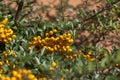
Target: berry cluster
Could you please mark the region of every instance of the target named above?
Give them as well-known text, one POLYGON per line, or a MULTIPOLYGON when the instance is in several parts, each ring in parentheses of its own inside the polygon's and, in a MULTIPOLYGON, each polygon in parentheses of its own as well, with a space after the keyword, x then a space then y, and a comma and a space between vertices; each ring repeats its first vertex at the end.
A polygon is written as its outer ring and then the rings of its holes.
POLYGON ((6 69, 2 67, 5 65, 12 68, 13 69, 15 69, 16 65, 12 63, 11 65, 11 60, 10 62, 9 58, 17 56, 16 55, 16 53, 14 51, 10 50, 5 50, 7 51, 3 51, 1 54, 0 67, 0 73, 5 73, 6 71, 6 69))
POLYGON ((31 46, 35 46, 35 48, 37 51, 43 49, 41 48, 46 48, 47 53, 56 52, 72 52, 72 49, 69 47, 72 45, 73 41, 74 40, 70 37, 73 36, 69 33, 66 33, 62 35, 57 36, 53 35, 58 31, 55 29, 47 33, 46 34, 46 35, 44 39, 40 39, 42 38, 40 36, 34 37, 32 41, 29 42, 30 46, 31 48, 31 46))
POLYGON ((0 21, 0 42, 7 43, 8 43, 15 38, 16 38, 16 35, 13 34, 13 30, 6 27, 5 28, 5 24, 9 21, 8 20, 6 17, 1 23, 0 21))
POLYGON ((53 61, 51 64, 50 69, 52 71, 53 71, 57 64, 55 64, 57 63, 53 61))
POLYGON ((65 55, 66 58, 72 60, 76 59, 76 58, 80 55, 76 53, 77 54, 69 55, 65 55))
POLYGON ((85 60, 87 60, 94 61, 95 59, 93 55, 92 57, 92 52, 90 50, 87 54, 81 53, 83 56, 85 60))
POLYGON ((0 75, 0 80, 38 80, 32 73, 30 70, 22 69, 16 71, 14 71, 16 70, 12 71, 10 76, 6 76, 0 75))
POLYGON ((80 50, 79 49, 76 53, 69 55, 71 54, 67 54, 63 55, 65 56, 65 58, 72 60, 73 60, 79 57, 79 55, 82 55, 85 60, 89 60, 92 61, 96 59, 92 56, 92 52, 90 51, 86 54, 84 53, 80 50))
POLYGON ((7 50, 2 52, 2 56, 3 58, 7 58, 13 56, 13 57, 17 55, 16 54, 13 50, 7 50))
POLYGON ((46 37, 50 37, 54 35, 54 34, 58 32, 56 31, 58 30, 54 29, 45 34, 46 37))

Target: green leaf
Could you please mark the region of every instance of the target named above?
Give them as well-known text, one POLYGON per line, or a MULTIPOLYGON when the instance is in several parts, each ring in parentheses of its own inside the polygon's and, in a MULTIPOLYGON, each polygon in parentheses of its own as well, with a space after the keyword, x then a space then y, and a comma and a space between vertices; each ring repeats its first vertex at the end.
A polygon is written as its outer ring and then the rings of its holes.
POLYGON ((44 55, 46 49, 44 48, 43 47, 40 54, 41 56, 44 55))
POLYGON ((23 0, 26 2, 30 2, 30 0, 23 0))
POLYGON ((23 46, 19 46, 20 50, 24 52, 24 50, 23 46))
POLYGON ((40 64, 40 60, 36 57, 35 56, 35 60, 38 65, 40 64))

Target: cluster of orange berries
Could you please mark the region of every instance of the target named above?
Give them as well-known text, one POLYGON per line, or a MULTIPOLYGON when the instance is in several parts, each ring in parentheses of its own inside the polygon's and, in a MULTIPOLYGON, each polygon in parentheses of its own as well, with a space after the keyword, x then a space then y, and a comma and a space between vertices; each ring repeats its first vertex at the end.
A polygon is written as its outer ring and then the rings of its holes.
POLYGON ((72 55, 65 55, 66 58, 72 60, 76 59, 76 57, 77 59, 80 54, 78 53, 76 53, 72 55))
POLYGON ((92 53, 90 50, 87 54, 83 54, 82 52, 82 54, 85 60, 87 60, 94 61, 95 59, 92 55, 91 57, 92 53))
POLYGON ((53 61, 51 64, 50 69, 52 71, 55 69, 53 68, 57 66, 56 62, 53 61))
POLYGON ((80 54, 74 54, 72 55, 65 55, 66 58, 72 60, 76 59, 79 55, 80 54))
POLYGON ((38 80, 32 73, 30 70, 22 69, 18 70, 14 70, 12 71, 10 76, 6 76, 0 75, 0 80, 38 80))
POLYGON ((34 37, 32 41, 28 43, 31 45, 29 46, 35 46, 36 51, 37 50, 41 50, 42 48, 46 48, 47 53, 56 52, 72 52, 72 49, 69 47, 72 45, 73 41, 74 40, 70 37, 73 36, 69 33, 66 33, 62 35, 58 36, 55 36, 55 33, 57 33, 57 30, 55 29, 45 34, 45 38, 43 39, 42 40, 40 36, 34 37))
POLYGON ((6 60, 2 62, 9 66, 12 66, 12 68, 15 68, 15 64, 13 64, 11 65, 9 60, 6 59, 12 56, 13 57, 17 56, 16 55, 16 53, 12 50, 7 50, 2 52, 2 56, 0 56, 6 60))
POLYGON ((10 66, 10 61, 8 60, 4 60, 6 61, 0 61, 0 68, 3 64, 4 66, 4 63, 9 66, 10 66))
POLYGON ((78 58, 79 55, 82 55, 85 60, 89 60, 92 61, 96 59, 92 56, 91 57, 92 53, 90 50, 87 54, 84 53, 80 50, 77 51, 77 52, 72 55, 67 55, 66 53, 65 57, 68 59, 73 60, 77 58, 78 58))
POLYGON ((0 61, 0 73, 6 73, 8 71, 4 68, 2 67, 5 65, 6 65, 12 68, 13 69, 17 66, 15 64, 11 64, 9 60, 4 60, 6 61, 0 61))
POLYGON ((1 22, 0 23, 0 42, 7 43, 8 43, 15 38, 16 38, 16 35, 13 34, 13 30, 6 27, 5 28, 5 24, 8 22, 8 18, 6 18, 1 22))
POLYGON ((15 64, 11 64, 10 60, 6 59, 12 56, 13 57, 17 56, 16 55, 16 53, 12 50, 5 50, 7 51, 3 51, 1 54, 1 58, 5 60, 0 61, 0 73, 4 73, 6 70, 1 67, 4 65, 6 65, 14 69, 16 66, 15 64))
POLYGON ((10 56, 11 56, 15 57, 16 55, 16 53, 12 50, 7 50, 2 52, 2 57, 6 58, 10 56))

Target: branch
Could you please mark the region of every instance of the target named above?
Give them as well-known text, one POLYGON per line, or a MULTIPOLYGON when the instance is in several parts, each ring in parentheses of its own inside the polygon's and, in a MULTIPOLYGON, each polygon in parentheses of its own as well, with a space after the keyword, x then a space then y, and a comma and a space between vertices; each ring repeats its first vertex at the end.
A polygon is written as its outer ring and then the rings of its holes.
POLYGON ((120 2, 119 0, 118 0, 114 2, 113 2, 109 4, 108 4, 95 14, 87 18, 80 22, 78 22, 74 25, 83 24, 84 25, 86 23, 83 23, 89 20, 92 19, 101 13, 107 10, 109 10, 113 8, 113 5, 118 3, 119 2, 120 2))
POLYGON ((60 4, 61 10, 62 21, 64 21, 64 9, 63 0, 60 0, 60 4))
POLYGON ((19 18, 20 14, 22 10, 23 4, 24 2, 22 0, 19 2, 17 2, 18 6, 18 8, 15 15, 14 19, 15 23, 19 18))

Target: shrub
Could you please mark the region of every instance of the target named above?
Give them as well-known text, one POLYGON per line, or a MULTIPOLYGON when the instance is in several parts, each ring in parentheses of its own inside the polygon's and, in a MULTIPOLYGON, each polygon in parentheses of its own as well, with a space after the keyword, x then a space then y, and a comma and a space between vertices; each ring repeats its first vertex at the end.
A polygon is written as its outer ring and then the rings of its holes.
POLYGON ((34 0, 12 0, 6 3, 2 0, 0 2, 0 80, 17 80, 15 79, 22 80, 120 80, 120 54, 119 43, 120 45, 119 36, 119 12, 120 0, 94 0, 98 3, 101 3, 105 6, 98 6, 98 9, 92 10, 87 9, 89 6, 87 2, 83 1, 85 9, 80 8, 80 5, 76 7, 70 5, 68 0, 59 0, 59 4, 55 6, 56 16, 50 16, 48 12, 49 12, 50 5, 40 5, 34 0), (70 15, 66 15, 65 13, 67 9, 72 9, 76 13, 74 16, 70 15), (42 15, 45 11, 49 19, 50 20, 44 20, 42 15), (107 49, 106 46, 108 42, 111 49, 107 49), (18 8, 12 7, 15 2, 18 8), (35 10, 34 7, 39 7, 35 10), (38 13, 35 15, 33 14, 38 13))

